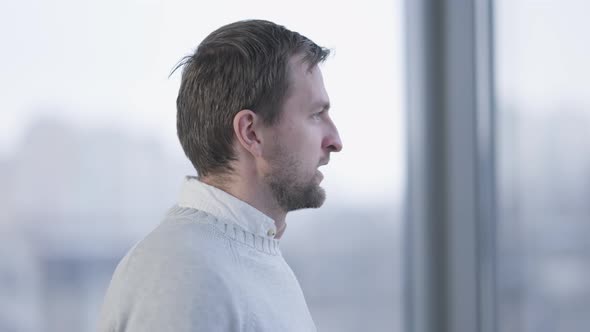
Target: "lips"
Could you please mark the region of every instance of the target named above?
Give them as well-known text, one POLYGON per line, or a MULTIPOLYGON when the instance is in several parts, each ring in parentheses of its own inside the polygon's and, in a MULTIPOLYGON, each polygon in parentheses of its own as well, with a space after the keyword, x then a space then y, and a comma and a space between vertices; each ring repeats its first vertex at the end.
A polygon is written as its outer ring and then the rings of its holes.
MULTIPOLYGON (((318 166, 318 168, 328 164, 330 159, 329 156, 322 160, 321 160, 318 166)), ((317 170, 317 177, 319 178, 318 183, 322 181, 324 178, 323 173, 321 171, 317 170)))
POLYGON ((323 173, 318 170, 317 172, 317 176, 319 180, 318 179, 318 183, 322 181, 324 178, 323 173))

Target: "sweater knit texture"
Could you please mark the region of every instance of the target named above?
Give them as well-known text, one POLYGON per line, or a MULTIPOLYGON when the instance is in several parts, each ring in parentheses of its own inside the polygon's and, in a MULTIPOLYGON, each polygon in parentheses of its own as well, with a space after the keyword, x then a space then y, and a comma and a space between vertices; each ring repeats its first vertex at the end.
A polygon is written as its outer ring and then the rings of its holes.
POLYGON ((299 332, 316 331, 299 283, 279 250, 279 241, 274 238, 276 228, 273 220, 248 204, 221 190, 203 183, 193 177, 186 177, 178 204, 170 209, 162 223, 129 251, 117 266, 105 297, 99 323, 99 332, 149 332, 246 331, 299 332))

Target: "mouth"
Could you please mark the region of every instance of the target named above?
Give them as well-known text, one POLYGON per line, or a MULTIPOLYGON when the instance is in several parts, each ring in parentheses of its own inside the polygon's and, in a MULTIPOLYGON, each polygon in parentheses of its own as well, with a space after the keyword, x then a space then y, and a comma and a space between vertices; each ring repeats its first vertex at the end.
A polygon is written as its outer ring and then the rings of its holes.
POLYGON ((319 183, 324 179, 324 175, 323 174, 319 169, 319 168, 324 166, 328 164, 329 162, 329 157, 328 157, 325 159, 320 161, 320 163, 319 163, 316 176, 318 177, 318 183, 319 183))
POLYGON ((323 174, 322 172, 318 170, 317 173, 316 177, 318 178, 318 183, 321 183, 324 178, 323 174))

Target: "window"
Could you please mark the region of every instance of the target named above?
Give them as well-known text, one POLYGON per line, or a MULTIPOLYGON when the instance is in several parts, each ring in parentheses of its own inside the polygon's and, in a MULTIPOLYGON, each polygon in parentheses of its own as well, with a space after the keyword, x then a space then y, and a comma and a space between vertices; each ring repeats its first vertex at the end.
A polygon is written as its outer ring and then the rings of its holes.
POLYGON ((140 1, 111 1, 83 2, 61 0, 17 2, 0 13, 0 32, 4 45, 0 60, 2 96, 0 107, 0 284, 0 331, 94 331, 100 304, 116 263, 135 242, 157 225, 166 209, 175 202, 184 175, 194 173, 177 142, 175 128, 175 101, 180 75, 167 76, 178 60, 192 50, 209 33, 223 24, 246 18, 263 18, 278 22, 335 51, 322 68, 331 103, 331 115, 339 130, 345 147, 324 170, 328 202, 319 210, 295 212, 287 218, 289 226, 281 244, 283 253, 299 279, 319 331, 402 331, 402 212, 405 172, 405 135, 403 95, 403 16, 401 0, 344 3, 340 1, 302 1, 289 3, 260 0, 250 1, 140 1))
POLYGON ((500 332, 557 331, 586 331, 590 322, 587 310, 590 306, 590 248, 587 241, 590 236, 590 152, 590 86, 586 78, 590 76, 590 47, 583 41, 590 24, 585 14, 590 8, 587 1, 539 1, 527 0, 513 1, 497 0, 495 9, 498 141, 499 220, 498 235, 498 311, 500 332))

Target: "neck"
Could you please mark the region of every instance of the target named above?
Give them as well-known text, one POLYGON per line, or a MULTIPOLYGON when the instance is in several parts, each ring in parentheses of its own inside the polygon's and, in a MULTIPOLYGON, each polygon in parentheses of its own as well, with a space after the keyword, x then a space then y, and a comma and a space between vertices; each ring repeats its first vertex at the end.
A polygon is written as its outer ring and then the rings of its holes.
POLYGON ((274 199, 268 187, 261 183, 252 181, 248 181, 248 179, 255 179, 256 177, 224 175, 225 176, 209 176, 200 178, 200 181, 224 191, 250 205, 274 220, 277 230, 275 238, 280 239, 286 228, 286 212, 280 208, 274 199))

